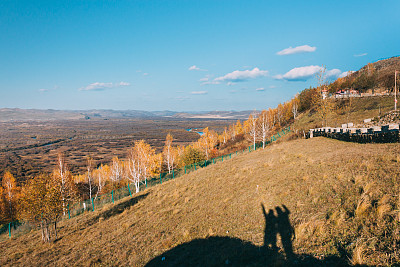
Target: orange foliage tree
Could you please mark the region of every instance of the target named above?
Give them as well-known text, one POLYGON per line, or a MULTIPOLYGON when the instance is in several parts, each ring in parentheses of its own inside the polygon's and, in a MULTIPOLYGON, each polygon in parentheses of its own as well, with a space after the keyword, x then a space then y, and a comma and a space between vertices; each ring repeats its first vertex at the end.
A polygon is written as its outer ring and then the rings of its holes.
POLYGON ((11 222, 15 220, 17 213, 17 206, 20 190, 13 175, 7 170, 4 174, 2 182, 2 187, 0 187, 0 206, 1 216, 0 220, 6 222, 11 222))
POLYGON ((42 238, 43 242, 49 242, 51 238, 53 232, 56 240, 57 238, 57 222, 60 218, 64 209, 64 203, 63 198, 65 197, 59 189, 60 183, 57 177, 45 175, 41 175, 28 181, 28 183, 23 187, 21 201, 21 209, 20 218, 37 225, 39 225, 42 231, 42 238))

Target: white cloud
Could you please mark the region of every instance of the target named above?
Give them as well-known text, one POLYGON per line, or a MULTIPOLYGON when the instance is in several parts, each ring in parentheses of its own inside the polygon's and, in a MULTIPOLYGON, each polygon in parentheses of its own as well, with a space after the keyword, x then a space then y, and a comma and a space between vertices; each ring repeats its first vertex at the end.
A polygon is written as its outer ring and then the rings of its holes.
POLYGON ((334 77, 339 77, 341 74, 342 73, 341 70, 337 69, 333 69, 331 70, 330 70, 326 72, 326 76, 327 78, 334 77))
POLYGON ((268 87, 272 89, 278 87, 274 85, 271 85, 268 87))
POLYGON ((191 94, 196 95, 203 95, 208 94, 208 91, 192 91, 191 94))
POLYGON ((266 76, 268 75, 268 71, 264 70, 260 70, 259 68, 255 68, 252 70, 247 70, 241 71, 237 70, 220 77, 215 78, 213 82, 238 82, 256 78, 266 76))
POLYGON ((353 56, 355 57, 362 57, 367 55, 367 53, 361 53, 363 54, 357 54, 353 56))
POLYGON ((127 82, 120 82, 120 83, 116 85, 121 86, 128 86, 131 84, 127 82))
POLYGON ((200 70, 200 68, 199 68, 195 65, 192 66, 187 69, 191 71, 192 70, 200 70))
MULTIPOLYGON (((314 77, 322 68, 321 66, 320 66, 313 65, 309 66, 294 68, 288 72, 283 75, 276 75, 275 78, 278 79, 292 81, 305 81, 309 79, 314 77)), ((340 76, 342 72, 338 69, 333 69, 331 70, 327 70, 325 76, 327 78, 336 78, 340 76)))
POLYGON ((149 75, 149 73, 143 73, 143 76, 145 76, 149 75))
POLYGON ((261 87, 262 88, 257 88, 256 91, 265 91, 265 88, 261 87))
POLYGON ((42 93, 50 91, 48 89, 40 88, 42 89, 37 90, 42 93))
POLYGON ((341 78, 345 77, 354 72, 355 71, 346 71, 342 73, 339 75, 339 78, 341 78))
POLYGON ((192 66, 187 69, 190 71, 194 71, 192 70, 197 71, 208 71, 204 69, 202 69, 200 68, 195 65, 192 66))
POLYGON ((202 85, 217 84, 220 84, 220 82, 218 81, 212 80, 214 81, 205 81, 200 84, 202 85))
POLYGON ((100 91, 112 88, 122 87, 124 86, 128 86, 131 84, 127 82, 112 83, 108 83, 96 82, 85 87, 78 89, 81 91, 100 91))
POLYGON ((312 47, 308 45, 301 45, 303 46, 291 47, 287 48, 282 50, 278 52, 277 51, 277 55, 287 55, 301 53, 310 52, 314 52, 316 49, 316 47, 312 47))
POLYGON ((202 82, 208 82, 210 78, 210 75, 206 75, 206 76, 200 79, 199 81, 202 82))

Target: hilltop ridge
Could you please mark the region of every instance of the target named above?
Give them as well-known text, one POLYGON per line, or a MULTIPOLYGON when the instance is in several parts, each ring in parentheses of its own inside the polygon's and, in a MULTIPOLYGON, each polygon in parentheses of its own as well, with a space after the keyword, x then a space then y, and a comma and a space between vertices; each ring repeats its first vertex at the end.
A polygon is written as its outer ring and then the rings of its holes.
POLYGON ((19 121, 44 121, 69 120, 102 119, 100 120, 109 119, 152 119, 156 118, 160 119, 164 118, 171 119, 246 119, 252 111, 212 111, 190 112, 164 111, 153 111, 131 110, 109 110, 105 109, 85 110, 64 110, 42 109, 31 109, 9 108, 0 108, 0 122, 19 121))

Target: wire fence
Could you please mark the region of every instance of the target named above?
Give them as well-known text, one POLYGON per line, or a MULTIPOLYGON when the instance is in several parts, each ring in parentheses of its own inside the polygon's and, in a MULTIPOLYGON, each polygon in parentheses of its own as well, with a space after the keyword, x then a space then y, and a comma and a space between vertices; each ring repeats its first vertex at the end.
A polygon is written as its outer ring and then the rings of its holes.
MULTIPOLYGON (((169 172, 160 173, 158 176, 147 179, 140 184, 139 192, 156 185, 161 184, 202 168, 231 159, 235 156, 255 151, 275 141, 286 134, 291 131, 290 126, 279 131, 263 144, 263 142, 259 142, 254 145, 251 145, 245 149, 239 150, 232 153, 220 156, 185 166, 179 169, 173 169, 170 174, 169 172)), ((113 190, 109 193, 102 194, 87 200, 73 203, 67 206, 67 213, 62 219, 70 219, 86 212, 92 212, 105 206, 110 203, 114 203, 121 199, 135 194, 135 187, 133 183, 129 184, 126 186, 113 190)), ((3 241, 13 236, 16 237, 28 232, 35 227, 25 221, 15 221, 4 225, 0 226, 0 241, 3 241)))

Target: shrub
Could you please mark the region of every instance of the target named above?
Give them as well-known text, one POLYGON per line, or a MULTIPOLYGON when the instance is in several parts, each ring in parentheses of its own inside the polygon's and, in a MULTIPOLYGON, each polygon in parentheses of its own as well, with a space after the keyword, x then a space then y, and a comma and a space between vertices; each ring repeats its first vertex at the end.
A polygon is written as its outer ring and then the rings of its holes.
POLYGON ((204 161, 206 158, 203 152, 198 149, 191 147, 193 146, 189 146, 187 147, 186 147, 183 154, 182 155, 181 159, 183 163, 183 165, 190 165, 197 162, 204 161))

